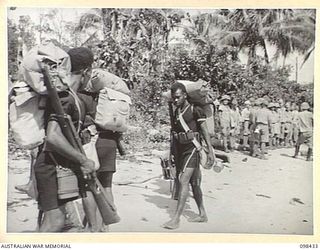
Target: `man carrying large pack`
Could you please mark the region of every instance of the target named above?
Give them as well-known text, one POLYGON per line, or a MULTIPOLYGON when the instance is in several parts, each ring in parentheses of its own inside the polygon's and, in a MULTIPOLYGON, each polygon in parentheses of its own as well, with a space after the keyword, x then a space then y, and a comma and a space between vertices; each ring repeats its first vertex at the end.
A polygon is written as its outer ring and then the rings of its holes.
MULTIPOLYGON (((179 194, 177 207, 174 215, 172 219, 163 225, 164 228, 171 229, 175 229, 179 227, 180 220, 189 192, 189 184, 191 184, 194 197, 199 210, 199 215, 196 217, 189 220, 191 222, 207 222, 208 218, 203 203, 201 187, 200 188, 201 180, 200 161, 199 150, 201 149, 200 138, 200 132, 201 132, 208 146, 210 143, 210 139, 205 121, 206 117, 202 108, 189 103, 186 88, 182 83, 176 82, 171 86, 171 95, 173 103, 176 107, 174 118, 174 123, 172 128, 173 132, 173 138, 175 150, 174 158, 179 178, 179 194), (197 141, 200 148, 196 147, 197 143, 194 141, 197 141)), ((212 147, 209 147, 208 162, 209 165, 213 165, 214 159, 214 155, 212 147)))
MULTIPOLYGON (((35 173, 39 195, 38 200, 40 209, 45 213, 40 228, 40 232, 60 232, 64 225, 65 214, 63 204, 78 197, 75 195, 69 198, 59 197, 58 192, 57 171, 56 166, 58 165, 68 169, 73 165, 78 165, 83 173, 85 179, 94 178, 95 173, 94 162, 86 157, 85 155, 73 147, 63 133, 59 123, 58 118, 55 114, 55 109, 50 102, 47 102, 46 109, 46 142, 44 147, 38 157, 35 166, 35 173)), ((77 128, 83 121, 85 113, 80 110, 84 105, 77 98, 76 94, 70 94, 75 93, 90 79, 91 71, 91 65, 93 62, 93 54, 89 49, 81 47, 69 50, 69 54, 71 62, 70 88, 71 92, 63 91, 59 92, 59 96, 64 112, 71 117, 73 123, 77 128)))
POLYGON ((40 232, 60 232, 64 226, 65 214, 65 203, 82 197, 85 213, 89 226, 93 216, 91 208, 94 202, 97 204, 105 224, 115 223, 120 220, 111 202, 109 202, 100 183, 96 178, 95 163, 87 157, 82 146, 86 142, 82 132, 85 128, 84 121, 88 111, 87 107, 91 105, 92 100, 82 97, 78 91, 84 87, 90 78, 91 74, 91 65, 93 61, 93 53, 88 49, 83 47, 71 49, 68 54, 52 44, 35 46, 25 57, 21 67, 23 75, 23 80, 27 85, 23 95, 16 95, 12 104, 13 109, 11 123, 19 144, 31 148, 39 145, 39 153, 34 168, 38 192, 38 202, 40 211, 44 214, 43 219, 38 219, 40 232), (25 137, 18 128, 22 121, 29 124, 34 124, 38 136, 37 141, 25 137), (31 112, 33 106, 45 111, 40 113, 42 116, 35 120, 31 112), (88 199, 88 194, 92 195, 94 200, 88 199), (28 102, 29 99, 33 100, 34 95, 36 99, 32 102, 28 102), (45 100, 42 104, 40 100, 45 100))
MULTIPOLYGON (((112 190, 112 184, 113 176, 116 171, 116 150, 118 149, 120 155, 125 154, 120 140, 122 133, 127 130, 129 117, 129 107, 131 103, 131 99, 128 95, 130 92, 126 84, 122 79, 111 73, 105 70, 96 68, 92 72, 92 76, 86 88, 86 91, 82 92, 94 98, 91 115, 94 120, 97 132, 97 140, 95 144, 100 167, 97 171, 97 177, 100 181, 110 202, 112 202, 114 206, 114 196, 112 190)), ((100 224, 100 217, 93 217, 92 224, 94 231, 108 231, 109 227, 104 225, 103 220, 100 224)), ((96 206, 92 206, 93 211, 97 210, 96 206)))

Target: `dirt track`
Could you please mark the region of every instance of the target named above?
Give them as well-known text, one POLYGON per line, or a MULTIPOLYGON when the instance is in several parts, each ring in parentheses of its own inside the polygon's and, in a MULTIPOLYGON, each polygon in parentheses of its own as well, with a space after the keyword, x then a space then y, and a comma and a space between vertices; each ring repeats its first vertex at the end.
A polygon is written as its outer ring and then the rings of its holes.
MULTIPOLYGON (((269 234, 285 234, 308 235, 313 234, 313 171, 312 162, 306 162, 303 156, 298 159, 291 158, 293 148, 269 151, 269 160, 265 161, 250 157, 240 152, 230 153, 231 162, 229 166, 224 168, 222 172, 217 173, 212 170, 203 170, 203 189, 205 206, 209 217, 209 222, 199 224, 187 222, 187 218, 195 216, 197 211, 194 200, 190 197, 181 221, 180 228, 172 232, 240 233, 269 234)), ((138 154, 126 160, 118 160, 117 172, 114 177, 114 196, 122 222, 110 226, 110 232, 168 232, 168 230, 161 228, 161 224, 169 220, 175 209, 176 201, 170 199, 170 182, 161 179, 161 170, 159 156, 162 152, 154 151, 151 155, 138 154)), ((9 156, 7 232, 30 232, 36 228, 37 204, 25 194, 20 193, 14 189, 15 185, 27 182, 29 171, 29 159, 12 159, 9 156)))

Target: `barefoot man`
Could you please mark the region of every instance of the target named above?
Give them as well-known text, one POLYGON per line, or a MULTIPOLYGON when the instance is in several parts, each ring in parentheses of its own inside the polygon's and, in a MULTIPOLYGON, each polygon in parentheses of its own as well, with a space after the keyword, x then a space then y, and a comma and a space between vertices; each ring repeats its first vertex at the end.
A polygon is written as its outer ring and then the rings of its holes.
MULTIPOLYGON (((208 145, 210 145, 210 139, 205 121, 205 115, 203 110, 201 107, 190 104, 187 99, 187 92, 185 86, 180 83, 174 83, 171 88, 171 96, 176 109, 174 114, 173 135, 174 144, 176 148, 175 162, 179 179, 179 192, 177 208, 174 215, 171 220, 164 224, 163 227, 169 229, 175 229, 179 227, 180 217, 182 214, 189 192, 189 184, 191 184, 193 194, 200 214, 194 218, 190 218, 188 222, 206 222, 208 221, 203 202, 201 187, 201 174, 199 164, 200 156, 193 140, 194 139, 200 142, 200 132, 208 145), (185 128, 184 130, 182 123, 184 122, 189 128, 187 133, 185 128)), ((214 156, 213 150, 210 146, 210 151, 208 157, 209 164, 214 163, 214 156)))

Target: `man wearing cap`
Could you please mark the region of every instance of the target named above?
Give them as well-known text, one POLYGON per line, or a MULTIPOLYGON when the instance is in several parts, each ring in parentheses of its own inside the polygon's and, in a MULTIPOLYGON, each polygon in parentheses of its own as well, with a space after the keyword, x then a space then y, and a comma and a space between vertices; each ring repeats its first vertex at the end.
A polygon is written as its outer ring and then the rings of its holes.
POLYGON ((271 123, 271 115, 270 110, 267 109, 268 103, 264 98, 261 98, 260 103, 261 101, 261 109, 258 110, 256 114, 255 120, 256 126, 256 131, 254 132, 258 132, 260 136, 260 141, 261 153, 260 158, 265 160, 267 159, 265 155, 266 151, 266 145, 269 141, 269 130, 271 123))
POLYGON ((261 98, 257 98, 253 103, 253 107, 250 110, 249 118, 250 120, 250 135, 249 139, 250 147, 250 155, 254 157, 258 156, 259 155, 258 153, 259 137, 256 132, 255 134, 256 128, 256 115, 258 111, 261 107, 261 98))
POLYGON ((244 104, 245 104, 245 108, 242 110, 241 115, 243 122, 243 146, 244 148, 248 148, 249 147, 248 142, 248 137, 250 133, 249 127, 250 123, 250 118, 251 102, 248 100, 246 100, 244 104))
POLYGON ((279 112, 280 106, 278 102, 274 103, 274 109, 272 113, 273 117, 272 119, 274 122, 274 126, 275 142, 275 146, 278 147, 279 145, 279 138, 281 131, 280 116, 279 112))
POLYGON ((290 147, 288 146, 292 145, 292 122, 293 118, 291 110, 291 105, 288 101, 285 105, 284 119, 285 121, 284 127, 285 139, 284 143, 285 147, 290 147))
POLYGON ((240 133, 240 112, 238 107, 238 103, 236 99, 234 97, 231 102, 230 115, 231 119, 230 130, 230 148, 232 152, 235 148, 236 136, 237 138, 240 133))
POLYGON ((299 120, 298 115, 299 115, 298 106, 296 103, 292 103, 291 107, 292 117, 292 141, 295 146, 298 140, 299 132, 298 124, 299 120))
POLYGON ((268 105, 268 109, 269 109, 271 113, 270 122, 270 127, 269 131, 270 131, 269 143, 269 147, 272 148, 276 146, 276 137, 275 128, 276 118, 277 118, 275 114, 275 104, 272 102, 271 101, 268 105))
POLYGON ((284 145, 285 137, 285 128, 286 118, 285 114, 286 110, 285 111, 284 103, 283 99, 280 99, 279 101, 280 109, 279 107, 278 111, 280 118, 280 128, 279 143, 282 147, 284 145))
POLYGON ((295 153, 293 157, 297 158, 301 144, 305 143, 308 147, 307 156, 307 161, 311 161, 312 159, 313 139, 313 114, 309 111, 310 107, 308 103, 304 101, 301 105, 301 112, 299 112, 298 119, 299 134, 299 138, 295 148, 295 153))
POLYGON ((221 131, 223 139, 223 143, 224 151, 228 153, 229 152, 230 152, 228 148, 228 138, 230 138, 230 134, 231 118, 231 111, 229 105, 229 103, 231 99, 229 95, 223 95, 221 99, 221 103, 218 110, 219 114, 219 116, 221 131))

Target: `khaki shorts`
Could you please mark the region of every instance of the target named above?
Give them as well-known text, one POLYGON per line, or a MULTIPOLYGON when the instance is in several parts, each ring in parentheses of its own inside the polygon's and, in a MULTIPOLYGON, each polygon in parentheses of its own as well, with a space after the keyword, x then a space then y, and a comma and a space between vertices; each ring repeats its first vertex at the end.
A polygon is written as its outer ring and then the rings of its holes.
POLYGON ((264 143, 269 142, 269 126, 264 124, 258 124, 256 128, 256 131, 259 131, 260 137, 260 142, 264 143))
POLYGON ((231 130, 230 126, 223 124, 221 124, 221 132, 223 136, 230 136, 230 128, 231 130))
POLYGON ((313 148, 313 132, 300 132, 299 135, 298 143, 301 145, 302 144, 306 144, 309 148, 313 148))
POLYGON ((244 120, 243 127, 243 135, 246 136, 250 134, 249 123, 251 122, 247 120, 245 122, 244 120))

